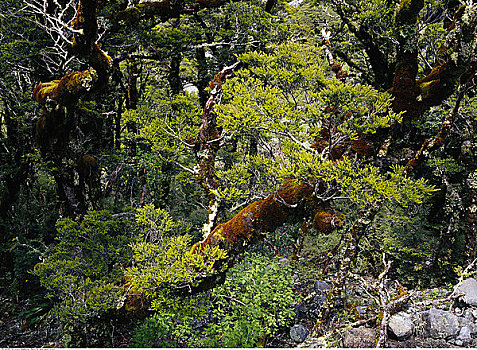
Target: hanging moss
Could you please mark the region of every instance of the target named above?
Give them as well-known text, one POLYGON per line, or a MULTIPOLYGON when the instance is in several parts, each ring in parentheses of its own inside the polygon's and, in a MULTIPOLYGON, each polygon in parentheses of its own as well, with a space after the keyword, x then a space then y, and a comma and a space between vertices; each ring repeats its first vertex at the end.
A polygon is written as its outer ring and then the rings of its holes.
POLYGON ((374 147, 373 143, 369 140, 367 139, 366 135, 362 134, 363 135, 359 135, 359 139, 351 141, 351 148, 357 155, 365 157, 370 156, 375 153, 374 147))
POLYGON ((35 100, 41 104, 45 104, 47 100, 53 100, 61 104, 66 104, 76 98, 79 94, 90 90, 97 80, 97 73, 93 68, 82 72, 76 72, 67 74, 60 80, 55 80, 37 85, 33 90, 33 96, 35 100))

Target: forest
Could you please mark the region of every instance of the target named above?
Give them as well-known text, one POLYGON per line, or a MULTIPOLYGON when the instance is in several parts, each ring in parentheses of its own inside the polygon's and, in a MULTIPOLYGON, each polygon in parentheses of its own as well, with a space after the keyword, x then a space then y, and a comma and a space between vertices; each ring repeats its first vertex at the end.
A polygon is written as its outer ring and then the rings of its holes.
POLYGON ((477 347, 477 87, 477 4, 470 0, 0 0, 0 347, 477 347))

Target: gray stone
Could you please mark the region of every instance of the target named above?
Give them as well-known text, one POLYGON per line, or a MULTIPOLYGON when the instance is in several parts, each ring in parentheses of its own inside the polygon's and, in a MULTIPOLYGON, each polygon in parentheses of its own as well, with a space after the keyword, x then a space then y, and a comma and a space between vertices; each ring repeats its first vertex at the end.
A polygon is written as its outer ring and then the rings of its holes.
POLYGON ((320 281, 316 281, 314 285, 314 289, 316 293, 324 293, 330 290, 331 290, 331 286, 328 283, 320 281))
POLYGON ((475 310, 472 310, 472 314, 474 318, 477 318, 477 310, 473 309, 475 310))
POLYGON ((468 309, 466 310, 465 310, 464 314, 464 318, 466 325, 467 323, 471 323, 473 322, 473 318, 472 311, 468 309))
POLYGON ((414 325, 411 318, 410 314, 403 312, 394 315, 390 318, 389 322, 388 327, 391 333, 399 340, 403 340, 411 336, 414 329, 414 325))
POLYGON ((465 326, 463 327, 462 327, 457 338, 458 340, 467 341, 471 339, 471 330, 469 327, 465 326))
POLYGON ((356 310, 360 316, 362 316, 366 314, 367 310, 367 306, 358 306, 357 305, 356 310))
POLYGON ((315 295, 312 300, 313 303, 317 305, 315 306, 321 306, 326 299, 327 297, 325 295, 319 294, 321 295, 315 295))
POLYGON ((343 334, 343 347, 348 348, 372 348, 375 346, 376 338, 376 332, 374 328, 359 327, 357 328, 353 328, 343 334))
POLYGON ((295 325, 290 328, 290 335, 291 339, 297 343, 301 343, 305 340, 309 333, 308 329, 305 326, 301 325, 295 325))
POLYGON ((286 258, 280 258, 278 262, 281 265, 290 265, 290 263, 288 259, 286 258))
POLYGON ((423 318, 425 322, 425 329, 429 335, 431 337, 435 339, 452 337, 459 334, 459 326, 457 317, 453 313, 435 308, 431 308, 431 309, 423 313, 423 318))
POLYGON ((307 317, 306 313, 308 311, 305 305, 300 304, 296 304, 294 308, 295 314, 295 323, 299 323, 298 322, 306 319, 307 317))
POLYGON ((457 292, 460 292, 464 294, 461 298, 462 301, 467 304, 473 306, 477 306, 477 281, 473 278, 469 278, 465 280, 464 280, 457 290, 457 292))

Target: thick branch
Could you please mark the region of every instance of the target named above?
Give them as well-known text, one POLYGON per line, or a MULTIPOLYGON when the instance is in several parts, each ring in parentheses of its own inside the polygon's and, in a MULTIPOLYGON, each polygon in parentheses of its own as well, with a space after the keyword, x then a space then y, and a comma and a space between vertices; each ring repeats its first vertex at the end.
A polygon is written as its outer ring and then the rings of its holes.
POLYGON ((471 64, 474 57, 476 42, 476 25, 477 17, 475 7, 469 5, 459 8, 455 16, 453 25, 456 29, 449 32, 448 38, 443 46, 440 50, 440 55, 433 69, 428 75, 417 82, 421 92, 419 98, 422 100, 423 108, 426 109, 439 104, 452 95, 455 86, 461 78, 470 69, 475 75, 475 67, 471 64))
POLYGON ((218 226, 206 237, 201 241, 193 245, 191 250, 195 251, 207 246, 218 246, 224 249, 228 252, 229 257, 233 257, 241 252, 245 245, 259 238, 260 234, 266 232, 272 232, 286 221, 292 213, 296 211, 302 205, 313 198, 313 187, 297 180, 287 180, 280 188, 276 194, 272 194, 263 200, 252 203, 241 211, 232 219, 225 223, 218 226))
POLYGON ((199 130, 198 139, 196 142, 198 150, 197 154, 199 171, 198 170, 197 181, 204 189, 209 199, 209 212, 208 221, 204 226, 203 231, 204 237, 210 234, 211 230, 215 227, 221 205, 220 201, 217 194, 218 184, 217 178, 215 174, 215 162, 216 154, 220 146, 220 133, 217 127, 216 116, 213 112, 213 107, 220 102, 222 95, 222 85, 234 72, 242 63, 237 62, 236 63, 223 69, 214 78, 210 85, 211 91, 203 109, 202 122, 199 130))
POLYGON ((417 34, 417 21, 418 15, 424 4, 424 0, 417 0, 413 1, 405 0, 401 0, 395 16, 395 28, 399 45, 397 53, 395 72, 393 80, 392 93, 394 97, 393 106, 393 110, 396 112, 406 111, 406 116, 410 119, 421 114, 422 110, 417 98, 420 94, 420 90, 416 80, 418 69, 418 59, 417 42, 416 38, 417 34))
POLYGON ((93 68, 82 72, 69 73, 59 80, 54 80, 46 83, 42 83, 36 86, 33 91, 33 96, 38 103, 44 105, 48 102, 55 102, 59 105, 68 105, 76 101, 79 96, 91 89, 98 79, 97 73, 93 68))
POLYGON ((391 66, 386 55, 384 53, 374 41, 372 37, 367 30, 366 26, 362 25, 358 27, 353 23, 349 19, 343 8, 342 4, 338 1, 337 6, 337 12, 341 19, 346 25, 351 33, 361 42, 368 57, 374 75, 375 85, 382 88, 387 89, 391 87, 392 83, 391 66))

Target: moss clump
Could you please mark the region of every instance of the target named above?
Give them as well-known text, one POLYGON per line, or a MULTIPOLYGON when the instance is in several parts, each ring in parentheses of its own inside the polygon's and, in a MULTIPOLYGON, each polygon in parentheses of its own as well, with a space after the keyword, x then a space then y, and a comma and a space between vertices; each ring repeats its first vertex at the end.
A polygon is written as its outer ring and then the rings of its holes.
POLYGON ((309 185, 294 179, 287 179, 277 192, 269 196, 263 200, 252 203, 241 211, 233 218, 227 222, 220 225, 215 229, 202 241, 197 243, 192 247, 192 252, 199 248, 218 246, 228 251, 239 252, 247 242, 258 238, 262 232, 272 232, 286 221, 291 212, 300 201, 311 199, 313 188, 309 185))
POLYGON ((65 104, 84 91, 89 91, 97 80, 97 73, 93 68, 80 72, 75 72, 67 74, 60 80, 54 80, 46 83, 42 83, 36 86, 33 91, 33 96, 36 101, 44 105, 49 100, 53 100, 59 103, 65 104))

